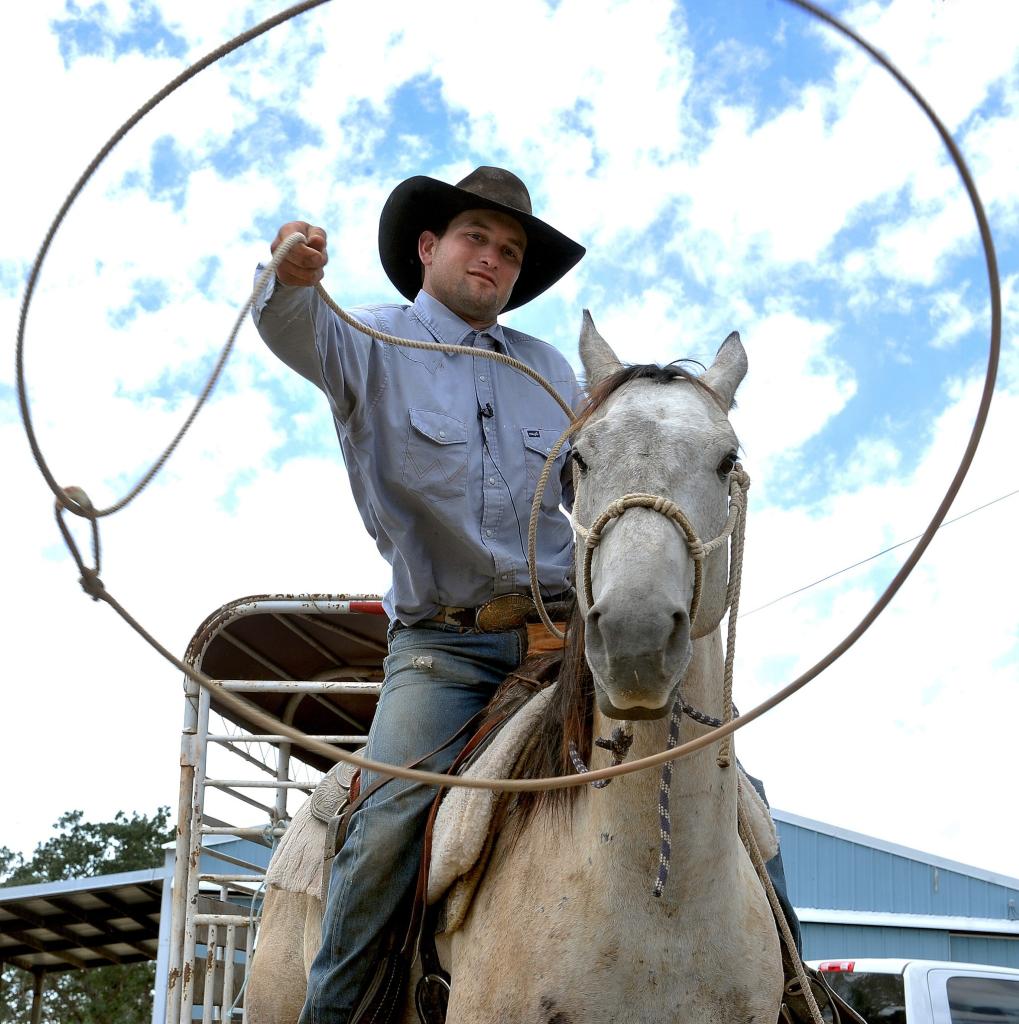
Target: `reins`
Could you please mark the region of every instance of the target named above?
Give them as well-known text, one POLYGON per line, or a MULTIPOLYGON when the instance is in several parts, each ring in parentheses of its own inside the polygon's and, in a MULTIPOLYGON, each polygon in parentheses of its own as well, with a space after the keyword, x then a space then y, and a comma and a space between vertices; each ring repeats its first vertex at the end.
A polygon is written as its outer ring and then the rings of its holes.
MULTIPOLYGON (((980 197, 964 160, 950 133, 915 87, 883 55, 835 17, 807 0, 787 0, 836 29, 889 72, 919 105, 940 136, 961 179, 973 210, 984 251, 990 295, 991 323, 987 367, 979 405, 964 453, 942 500, 913 550, 870 610, 836 647, 801 675, 754 708, 695 739, 648 757, 584 774, 536 779, 484 779, 405 769, 354 755, 340 748, 311 738, 222 687, 220 683, 175 657, 108 592, 100 576, 98 519, 124 508, 152 480, 166 462, 213 389, 251 302, 244 307, 190 416, 151 468, 121 500, 106 508, 96 509, 81 488, 61 488, 47 465, 32 426, 24 369, 25 330, 28 312, 41 269, 52 242, 69 209, 97 168, 128 131, 165 98, 209 65, 258 36, 327 0, 305 0, 262 22, 206 55, 171 81, 133 114, 98 152, 69 193, 48 230, 28 276, 20 312, 16 348, 16 380, 21 417, 36 464, 54 496, 62 533, 81 574, 81 585, 93 599, 106 602, 161 655, 198 684, 216 693, 218 702, 266 731, 281 734, 315 753, 379 773, 429 784, 522 792, 572 787, 635 772, 687 756, 730 736, 752 722, 808 684, 855 644, 891 601, 922 556, 946 516, 973 461, 986 422, 1000 358, 1001 304, 998 268, 992 237, 980 197), (95 566, 86 565, 62 519, 64 510, 89 520, 92 532, 95 566)), ((502 354, 467 348, 468 354, 504 361, 502 354)), ((529 530, 528 551, 534 585, 534 538, 529 530)), ((536 503, 549 474, 549 462, 536 489, 536 503)), ((572 430, 572 425, 553 449, 556 456, 572 430)), ((364 325, 344 316, 345 322, 369 334, 364 325)), ((537 604, 547 627, 551 625, 539 600, 537 604)), ((410 347, 424 347, 429 343, 409 342, 410 347)), ((730 614, 730 633, 736 618, 730 614)))

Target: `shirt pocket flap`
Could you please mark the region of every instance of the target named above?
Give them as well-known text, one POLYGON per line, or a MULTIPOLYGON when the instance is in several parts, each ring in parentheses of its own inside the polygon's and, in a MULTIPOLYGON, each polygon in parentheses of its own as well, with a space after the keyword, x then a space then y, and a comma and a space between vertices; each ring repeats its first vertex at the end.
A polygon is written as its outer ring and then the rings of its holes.
MULTIPOLYGON (((562 433, 561 429, 541 428, 521 428, 524 447, 546 459, 562 433)), ((566 441, 557 456, 557 461, 563 458, 569 450, 569 442, 566 441)))
POLYGON ((463 444, 467 442, 467 425, 462 421, 447 414, 429 410, 410 409, 410 423, 416 431, 438 444, 463 444))

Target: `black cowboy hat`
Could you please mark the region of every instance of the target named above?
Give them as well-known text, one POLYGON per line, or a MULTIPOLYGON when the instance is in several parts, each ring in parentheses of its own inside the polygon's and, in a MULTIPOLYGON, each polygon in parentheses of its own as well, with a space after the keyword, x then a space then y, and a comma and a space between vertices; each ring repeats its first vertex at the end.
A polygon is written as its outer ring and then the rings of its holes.
POLYGON ((505 310, 519 307, 539 295, 566 274, 585 254, 585 248, 532 215, 529 193, 521 180, 506 169, 482 166, 454 186, 426 176, 415 176, 399 184, 388 198, 380 217, 379 248, 382 265, 391 281, 402 295, 412 302, 421 288, 422 272, 418 254, 418 240, 423 230, 441 230, 455 216, 469 209, 492 209, 511 216, 520 223, 527 236, 527 244, 520 274, 505 310))

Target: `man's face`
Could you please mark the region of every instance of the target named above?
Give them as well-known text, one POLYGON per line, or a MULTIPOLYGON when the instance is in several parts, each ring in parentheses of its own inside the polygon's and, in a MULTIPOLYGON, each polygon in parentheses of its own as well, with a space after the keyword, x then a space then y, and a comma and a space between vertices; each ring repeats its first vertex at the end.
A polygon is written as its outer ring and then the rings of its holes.
POLYGON ((419 256, 424 268, 423 289, 477 330, 490 326, 507 303, 520 272, 527 239, 520 224, 513 218, 497 211, 480 209, 465 211, 454 218, 441 238, 430 231, 423 232, 419 240, 419 256))

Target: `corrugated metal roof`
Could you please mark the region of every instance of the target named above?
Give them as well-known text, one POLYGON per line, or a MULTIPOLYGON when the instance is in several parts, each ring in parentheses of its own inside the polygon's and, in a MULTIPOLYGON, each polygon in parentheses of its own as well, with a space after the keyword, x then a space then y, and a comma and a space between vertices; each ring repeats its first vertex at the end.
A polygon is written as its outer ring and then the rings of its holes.
POLYGON ((1016 920, 1019 903, 1019 879, 997 874, 833 826, 775 810, 791 901, 796 906, 939 916, 1016 920))
POLYGON ((838 959, 843 958, 903 956, 974 962, 1019 967, 1019 879, 999 874, 779 810, 772 811, 778 827, 790 898, 800 917, 805 955, 809 958, 838 959))
POLYGON ((162 867, 96 877, 0 888, 0 960, 28 970, 50 971, 133 963, 157 958, 160 904, 165 871, 162 867))

